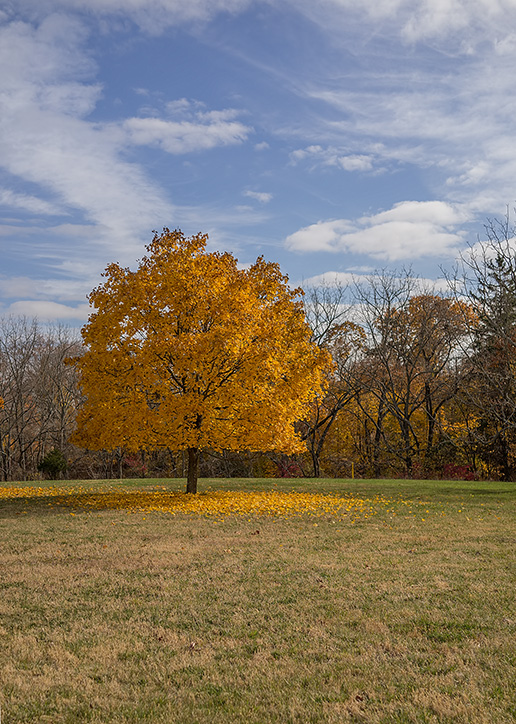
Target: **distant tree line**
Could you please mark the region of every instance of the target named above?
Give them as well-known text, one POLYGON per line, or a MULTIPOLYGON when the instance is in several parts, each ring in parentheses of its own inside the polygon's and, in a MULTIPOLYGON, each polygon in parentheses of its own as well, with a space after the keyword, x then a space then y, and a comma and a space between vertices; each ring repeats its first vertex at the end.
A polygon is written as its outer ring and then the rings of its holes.
POLYGON ((335 286, 307 290, 307 313, 317 342, 331 351, 334 363, 326 395, 318 400, 311 418, 300 423, 311 457, 312 473, 339 476, 349 474, 351 466, 360 477, 489 478, 516 480, 516 233, 507 220, 486 225, 486 240, 469 249, 448 282, 447 293, 427 292, 409 271, 401 274, 378 273, 347 288, 335 286))
MULTIPOLYGON (((487 224, 485 241, 476 245, 464 256, 445 293, 426 289, 409 273, 379 273, 348 286, 325 285, 305 290, 305 315, 312 331, 312 342, 331 354, 333 365, 327 376, 325 391, 313 403, 310 414, 296 424, 307 452, 288 455, 272 452, 206 450, 199 461, 200 476, 350 476, 352 468, 356 477, 485 478, 516 480, 516 268, 515 233, 507 220, 487 224)), ((66 327, 47 327, 36 321, 11 317, 0 320, 0 476, 3 481, 34 479, 39 476, 77 478, 142 477, 185 477, 189 460, 184 451, 163 447, 128 452, 122 445, 109 450, 88 450, 70 443, 82 401, 78 367, 69 361, 81 355, 82 347, 77 335, 66 327)))
POLYGON ((37 477, 38 467, 48 453, 57 448, 64 454, 71 453, 68 440, 73 428, 80 400, 75 369, 65 366, 65 359, 79 349, 79 344, 65 327, 44 328, 35 321, 12 317, 1 320, 0 328, 0 396, 2 403, 0 407, 0 478, 5 481, 37 477))

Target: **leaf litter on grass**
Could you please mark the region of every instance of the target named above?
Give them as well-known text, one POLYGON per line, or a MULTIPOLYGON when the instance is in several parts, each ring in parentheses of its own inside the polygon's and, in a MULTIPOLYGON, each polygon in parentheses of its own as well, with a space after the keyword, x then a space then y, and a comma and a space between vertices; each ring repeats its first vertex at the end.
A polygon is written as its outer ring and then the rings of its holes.
POLYGON ((56 486, 47 488, 37 487, 0 487, 0 500, 49 498, 47 505, 87 511, 102 510, 123 510, 146 513, 157 512, 171 514, 201 515, 221 520, 228 516, 247 516, 252 515, 276 517, 308 516, 317 517, 329 515, 340 519, 347 518, 352 521, 366 519, 382 511, 394 513, 394 508, 400 504, 411 508, 415 505, 414 501, 390 498, 378 494, 371 497, 361 497, 350 494, 326 494, 309 492, 253 491, 235 491, 211 490, 193 495, 164 488, 156 490, 103 490, 82 488, 64 488, 56 486))

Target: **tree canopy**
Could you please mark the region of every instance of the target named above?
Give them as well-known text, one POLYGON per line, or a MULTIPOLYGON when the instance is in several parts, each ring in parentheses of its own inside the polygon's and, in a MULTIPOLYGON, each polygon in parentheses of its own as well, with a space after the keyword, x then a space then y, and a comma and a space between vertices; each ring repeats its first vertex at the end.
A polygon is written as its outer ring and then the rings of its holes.
POLYGON ((198 453, 201 449, 299 451, 303 445, 294 424, 305 415, 323 386, 330 356, 310 340, 311 332, 306 322, 301 299, 302 290, 290 288, 278 265, 260 258, 250 267, 240 269, 233 254, 206 251, 207 235, 200 234, 187 238, 179 231, 164 229, 161 235, 156 234, 135 272, 114 262, 104 271, 105 281, 88 296, 94 310, 82 331, 85 352, 77 360, 85 402, 79 413, 74 442, 92 449, 122 447, 131 451, 164 447, 188 451, 188 492, 197 492, 198 453))

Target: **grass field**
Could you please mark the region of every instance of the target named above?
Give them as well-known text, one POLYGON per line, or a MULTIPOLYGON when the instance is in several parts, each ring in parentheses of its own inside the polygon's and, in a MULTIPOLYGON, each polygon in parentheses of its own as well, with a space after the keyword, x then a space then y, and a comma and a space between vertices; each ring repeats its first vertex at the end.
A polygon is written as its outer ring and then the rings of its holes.
POLYGON ((195 500, 179 493, 185 481, 137 480, 60 483, 22 483, 0 488, 0 703, 2 724, 94 722, 98 724, 240 722, 248 724, 330 722, 468 722, 492 724, 516 722, 516 485, 490 482, 299 480, 203 480, 195 500))

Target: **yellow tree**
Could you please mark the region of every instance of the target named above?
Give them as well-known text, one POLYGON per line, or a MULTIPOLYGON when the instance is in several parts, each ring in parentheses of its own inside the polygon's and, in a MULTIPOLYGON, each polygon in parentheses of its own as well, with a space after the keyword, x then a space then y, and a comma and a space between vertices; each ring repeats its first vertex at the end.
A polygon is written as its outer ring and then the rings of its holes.
POLYGON ((300 289, 292 290, 276 265, 259 258, 254 265, 241 270, 231 253, 207 253, 205 234, 186 238, 181 232, 165 229, 146 247, 148 252, 134 272, 113 263, 105 270, 106 281, 92 292, 89 298, 94 310, 82 331, 85 353, 77 359, 85 402, 79 414, 75 442, 89 448, 155 449, 165 447, 188 451, 187 492, 196 493, 199 453, 203 449, 300 451, 302 444, 293 424, 305 415, 321 389, 329 361, 327 354, 310 341, 310 330, 304 318, 300 289))

